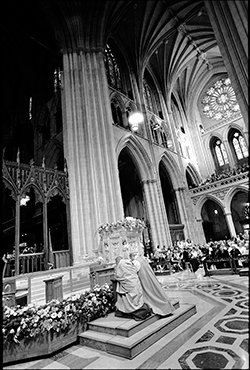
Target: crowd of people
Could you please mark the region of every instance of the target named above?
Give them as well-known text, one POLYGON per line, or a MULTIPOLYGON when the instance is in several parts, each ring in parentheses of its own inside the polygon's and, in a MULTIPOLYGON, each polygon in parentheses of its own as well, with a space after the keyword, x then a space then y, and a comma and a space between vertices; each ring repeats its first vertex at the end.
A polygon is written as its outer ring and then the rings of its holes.
POLYGON ((164 261, 169 261, 172 273, 184 270, 191 265, 192 272, 196 272, 200 266, 204 268, 206 275, 210 269, 226 268, 230 267, 230 258, 235 259, 235 267, 244 267, 244 258, 238 259, 239 256, 247 256, 249 253, 249 237, 247 232, 244 233, 230 239, 226 238, 224 240, 214 241, 210 241, 204 244, 198 243, 194 243, 189 239, 181 241, 177 241, 174 246, 164 247, 157 246, 155 252, 147 255, 148 259, 155 271, 163 272, 162 266, 164 266, 164 261))
POLYGON ((225 179, 230 177, 233 176, 240 174, 240 173, 249 172, 249 164, 247 163, 243 163, 243 164, 231 169, 225 170, 223 172, 219 173, 218 174, 214 173, 210 175, 198 185, 193 184, 188 188, 195 188, 199 186, 201 186, 225 179))

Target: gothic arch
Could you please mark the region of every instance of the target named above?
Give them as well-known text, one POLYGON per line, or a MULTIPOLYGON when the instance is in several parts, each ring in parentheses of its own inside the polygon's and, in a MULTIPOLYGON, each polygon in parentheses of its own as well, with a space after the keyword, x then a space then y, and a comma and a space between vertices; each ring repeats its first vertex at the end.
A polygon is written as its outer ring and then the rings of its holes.
POLYGON ((224 140, 227 140, 228 142, 228 136, 232 130, 233 131, 236 130, 240 132, 244 139, 245 139, 245 136, 244 131, 241 125, 234 122, 231 124, 226 128, 224 140))
POLYGON ((16 187, 13 183, 14 182, 12 182, 7 179, 3 177, 2 179, 4 184, 5 188, 10 190, 11 192, 11 196, 16 202, 18 191, 16 187))
POLYGON ((38 195, 38 200, 36 201, 44 203, 45 200, 44 195, 40 188, 40 187, 35 184, 31 183, 29 183, 29 184, 22 188, 22 190, 20 194, 20 196, 24 195, 27 191, 27 190, 31 190, 29 189, 33 188, 36 195, 38 195))
POLYGON ((225 210, 226 213, 230 213, 231 211, 230 209, 232 200, 234 195, 238 192, 240 191, 244 192, 248 194, 249 190, 247 186, 245 185, 236 185, 231 188, 226 195, 225 200, 224 198, 225 210))
POLYGON ((118 104, 120 107, 123 113, 125 110, 125 105, 123 99, 122 100, 120 93, 119 95, 116 91, 112 91, 110 94, 110 102, 112 103, 113 101, 118 103, 118 104))
POLYGON ((183 187, 182 175, 180 171, 178 166, 175 161, 172 157, 170 153, 166 152, 164 152, 164 154, 159 158, 158 163, 158 169, 159 167, 160 162, 162 162, 164 166, 167 171, 171 181, 174 189, 176 189, 180 187, 183 187))
POLYGON ((46 199, 47 197, 47 202, 49 202, 54 196, 58 195, 62 197, 62 201, 66 204, 67 204, 68 199, 67 197, 61 189, 56 186, 49 190, 49 192, 47 194, 46 199))
POLYGON ((196 185, 200 185, 198 184, 201 183, 202 180, 199 174, 195 168, 191 163, 188 163, 187 167, 186 168, 186 172, 188 172, 193 181, 196 185))
POLYGON ((200 220, 201 218, 201 214, 202 208, 206 201, 209 200, 213 201, 214 202, 220 206, 220 208, 224 211, 225 211, 225 207, 224 202, 215 196, 213 195, 203 195, 198 201, 195 208, 195 215, 197 220, 200 220))
POLYGON ((137 169, 138 173, 141 177, 141 181, 151 179, 153 179, 155 176, 152 170, 152 164, 147 152, 144 147, 137 138, 135 138, 133 134, 129 134, 124 136, 118 141, 116 148, 116 152, 117 156, 118 159, 120 153, 122 149, 127 148, 135 165, 137 169))

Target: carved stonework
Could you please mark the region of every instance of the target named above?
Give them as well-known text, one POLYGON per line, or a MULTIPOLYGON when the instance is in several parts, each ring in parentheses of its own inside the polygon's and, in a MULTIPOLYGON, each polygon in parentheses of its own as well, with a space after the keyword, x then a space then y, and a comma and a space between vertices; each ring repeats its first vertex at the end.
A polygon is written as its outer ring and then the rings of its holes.
POLYGON ((193 204, 196 205, 199 200, 201 197, 202 196, 197 196, 199 197, 192 198, 193 204))
POLYGON ((226 195, 227 194, 229 189, 226 189, 228 190, 220 191, 216 192, 214 195, 219 198, 219 199, 224 200, 226 195))
POLYGON ((142 239, 142 230, 146 227, 143 221, 129 217, 116 223, 106 224, 102 225, 98 230, 100 238, 100 241, 98 250, 99 256, 103 258, 105 263, 114 263, 117 256, 121 256, 128 259, 130 252, 137 251, 141 248, 140 243, 142 239))
POLYGON ((69 199, 69 195, 68 174, 64 172, 60 171, 56 169, 45 169, 45 166, 39 167, 35 166, 32 160, 30 161, 30 165, 24 164, 8 161, 3 160, 2 173, 3 180, 6 185, 12 192, 11 196, 16 200, 18 195, 24 193, 32 186, 37 194, 39 201, 44 202, 44 198, 47 201, 53 196, 60 194, 62 197, 65 204, 69 199))

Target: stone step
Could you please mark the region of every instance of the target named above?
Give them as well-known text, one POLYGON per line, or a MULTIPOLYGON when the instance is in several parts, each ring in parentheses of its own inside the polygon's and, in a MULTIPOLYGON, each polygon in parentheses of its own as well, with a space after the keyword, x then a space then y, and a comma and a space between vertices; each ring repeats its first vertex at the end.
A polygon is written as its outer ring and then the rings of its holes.
POLYGON ((231 269, 229 268, 222 268, 220 269, 208 270, 207 274, 210 276, 211 275, 231 275, 236 273, 231 269))
POLYGON ((243 268, 239 270, 239 275, 242 276, 248 276, 249 274, 249 268, 247 267, 245 268, 243 268))
MULTIPOLYGON (((108 317, 108 321, 106 317, 97 319, 89 323, 88 324, 88 330, 114 335, 118 335, 126 337, 129 337, 133 335, 137 332, 143 329, 149 325, 159 320, 160 316, 156 315, 153 315, 146 319, 142 321, 136 321, 132 319, 128 319, 124 323, 124 318, 115 317, 114 313, 110 313, 108 317)), ((174 307, 176 311, 180 306, 179 301, 175 300, 177 301, 171 301, 174 307)))
MULTIPOLYGON (((188 304, 184 304, 174 311, 174 314, 165 318, 161 318, 153 322, 129 337, 90 330, 88 330, 78 335, 79 343, 81 345, 104 351, 111 354, 129 359, 132 359, 167 334, 173 330, 197 312, 195 305, 188 304)), ((123 319, 122 319, 125 326, 127 322, 133 320, 123 319)), ((138 326, 141 322, 135 322, 138 326)), ((109 314, 106 320, 109 321, 109 314)))

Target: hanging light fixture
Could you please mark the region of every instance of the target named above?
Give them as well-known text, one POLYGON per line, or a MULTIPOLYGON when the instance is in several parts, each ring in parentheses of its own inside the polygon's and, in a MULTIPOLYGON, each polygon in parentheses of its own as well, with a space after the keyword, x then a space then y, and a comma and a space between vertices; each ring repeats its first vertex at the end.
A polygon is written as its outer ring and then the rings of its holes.
POLYGON ((129 124, 132 132, 137 132, 139 128, 139 123, 143 122, 143 116, 141 112, 133 112, 129 115, 128 120, 129 124))

